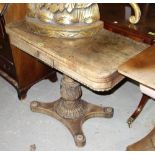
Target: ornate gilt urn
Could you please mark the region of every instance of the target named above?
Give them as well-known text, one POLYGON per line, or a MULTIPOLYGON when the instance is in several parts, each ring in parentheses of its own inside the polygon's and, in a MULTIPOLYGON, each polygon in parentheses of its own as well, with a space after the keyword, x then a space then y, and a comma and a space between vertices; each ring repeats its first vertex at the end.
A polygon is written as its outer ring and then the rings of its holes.
POLYGON ((99 9, 97 4, 87 3, 46 3, 34 4, 30 3, 32 4, 28 4, 28 10, 26 18, 28 28, 30 29, 37 34, 40 34, 46 36, 60 38, 76 38, 89 37, 101 30, 103 26, 103 22, 101 21, 100 20, 100 16, 99 9))
MULTIPOLYGON (((100 15, 98 5, 95 3, 29 3, 28 6, 27 14, 26 19, 27 27, 33 32, 37 34, 50 37, 63 38, 76 38, 91 37, 103 28, 103 23, 100 19, 100 15)), ((141 13, 139 8, 137 4, 133 3, 129 4, 132 6, 135 12, 135 16, 131 16, 129 19, 130 22, 134 24, 138 22, 140 18, 141 13)))

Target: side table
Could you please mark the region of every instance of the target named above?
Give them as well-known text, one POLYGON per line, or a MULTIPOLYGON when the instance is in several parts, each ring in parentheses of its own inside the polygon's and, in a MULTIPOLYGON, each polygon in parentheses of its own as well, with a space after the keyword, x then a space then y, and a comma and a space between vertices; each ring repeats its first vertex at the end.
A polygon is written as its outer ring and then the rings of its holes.
MULTIPOLYGON (((155 45, 154 45, 150 47, 144 50, 144 51, 132 58, 128 61, 120 66, 118 69, 119 72, 127 77, 128 77, 140 83, 140 90, 142 91, 143 95, 141 100, 137 108, 133 114, 132 114, 128 120, 128 122, 129 124, 133 122, 140 113, 149 98, 149 97, 154 98, 155 98, 155 45)), ((136 143, 127 147, 128 150, 155 150, 155 127, 148 135, 136 143)))
POLYGON ((10 24, 6 26, 7 33, 9 34, 11 44, 40 60, 64 74, 61 82, 60 91, 61 97, 57 101, 50 103, 41 103, 37 101, 33 101, 31 104, 31 110, 36 112, 40 112, 51 116, 59 120, 69 129, 73 136, 75 142, 77 146, 84 146, 86 139, 82 130, 82 125, 84 121, 90 118, 98 116, 103 117, 109 118, 113 116, 113 108, 109 107, 102 107, 88 103, 88 102, 81 100, 82 91, 81 90, 80 83, 96 91, 107 91, 113 88, 117 84, 125 78, 117 72, 118 66, 145 49, 148 45, 141 43, 136 42, 130 39, 108 31, 104 29, 91 38, 75 39, 59 39, 40 36, 31 33, 27 30, 25 22, 20 22, 18 23, 10 24))

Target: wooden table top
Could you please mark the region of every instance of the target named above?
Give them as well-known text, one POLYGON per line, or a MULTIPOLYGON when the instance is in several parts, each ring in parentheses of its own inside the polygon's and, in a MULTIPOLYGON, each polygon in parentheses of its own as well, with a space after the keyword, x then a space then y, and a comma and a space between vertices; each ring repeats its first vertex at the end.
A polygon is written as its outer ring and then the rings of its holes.
POLYGON ((136 55, 148 47, 146 44, 137 42, 125 37, 111 32, 104 29, 94 36, 90 38, 78 39, 59 39, 40 36, 34 34, 29 31, 26 27, 25 22, 21 22, 17 23, 6 25, 6 30, 9 35, 11 44, 19 48, 25 52, 35 57, 52 67, 67 75, 85 85, 94 90, 99 91, 106 91, 112 88, 125 77, 119 74, 117 70, 120 65, 125 62, 132 57, 136 55))
POLYGON ((146 49, 142 52, 131 59, 119 67, 118 70, 120 73, 134 80, 139 82, 140 83, 149 87, 155 89, 155 45, 152 46, 146 49))

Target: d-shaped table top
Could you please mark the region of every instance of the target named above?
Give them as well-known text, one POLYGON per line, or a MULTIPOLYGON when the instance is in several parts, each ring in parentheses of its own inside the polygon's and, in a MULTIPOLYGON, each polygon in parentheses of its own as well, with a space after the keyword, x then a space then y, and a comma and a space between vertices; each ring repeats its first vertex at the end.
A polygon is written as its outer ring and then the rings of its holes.
POLYGON ((148 47, 148 45, 134 41, 126 37, 111 32, 104 29, 91 38, 75 39, 68 39, 52 38, 41 36, 34 34, 27 29, 25 21, 22 21, 17 23, 12 23, 6 26, 6 30, 9 35, 11 43, 25 52, 29 54, 67 75, 85 85, 94 90, 99 91, 106 91, 112 88, 124 78, 122 75, 117 72, 118 67, 125 62, 130 58, 136 55, 148 47))

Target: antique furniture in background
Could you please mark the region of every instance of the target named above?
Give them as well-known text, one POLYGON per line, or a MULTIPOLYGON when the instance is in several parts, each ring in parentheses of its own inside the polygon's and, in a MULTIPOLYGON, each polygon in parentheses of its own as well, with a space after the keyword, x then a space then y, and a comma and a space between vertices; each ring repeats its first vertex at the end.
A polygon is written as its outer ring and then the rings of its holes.
MULTIPOLYGON (((118 71, 122 74, 140 83, 140 89, 143 95, 142 94, 142 98, 138 107, 134 114, 129 118, 128 123, 131 124, 136 118, 143 108, 149 98, 151 98, 155 99, 155 45, 153 45, 131 59, 119 67, 118 71)), ((151 133, 138 142, 128 147, 128 150, 142 150, 140 151, 147 150, 155 150, 155 128, 154 128, 151 133)))
POLYGON ((26 14, 26 4, 10 4, 5 15, 1 14, 0 17, 0 75, 3 77, 13 85, 17 90, 19 99, 24 99, 29 88, 34 84, 42 79, 48 78, 53 82, 57 80, 56 73, 56 72, 49 67, 44 64, 33 57, 23 52, 19 49, 14 46, 10 46, 9 40, 7 35, 5 31, 5 20, 7 24, 8 23, 13 22, 24 19, 26 14))
POLYGON ((104 22, 104 28, 109 30, 126 36, 138 41, 146 43, 151 45, 155 43, 155 5, 154 3, 148 4, 149 3, 138 4, 140 8, 141 12, 141 17, 138 23, 136 24, 131 24, 129 21, 129 17, 134 14, 133 10, 129 4, 119 3, 115 3, 105 4, 101 3, 99 4, 101 20, 105 21, 104 22))
POLYGON ((61 90, 60 88, 61 97, 57 101, 50 103, 42 103, 35 101, 31 103, 31 110, 36 112, 40 112, 46 114, 55 118, 62 122, 69 129, 73 136, 75 142, 77 146, 84 146, 86 139, 82 130, 82 125, 84 121, 92 117, 96 117, 97 116, 109 118, 113 116, 113 108, 109 107, 102 107, 88 103, 88 102, 81 100, 82 91, 80 87, 80 83, 81 83, 92 89, 96 91, 106 91, 110 90, 121 81, 124 77, 116 71, 119 66, 130 58, 142 51, 149 46, 142 43, 136 42, 123 36, 118 35, 103 29, 91 38, 72 39, 56 38, 51 38, 32 34, 27 28, 25 22, 18 22, 20 23, 11 24, 7 25, 6 29, 8 34, 10 38, 11 44, 17 47, 27 53, 35 57, 63 73, 64 75, 61 82, 61 90))
MULTIPOLYGON (((135 40, 142 42, 144 42, 151 45, 155 43, 155 4, 148 4, 142 3, 144 4, 137 4, 140 6, 141 12, 141 17, 138 23, 134 25, 129 22, 128 19, 131 16, 132 12, 132 8, 127 4, 99 4, 100 9, 101 13, 101 18, 104 22, 104 28, 117 33, 122 34, 135 40), (106 17, 105 15, 106 13, 106 17)), ((129 127, 136 118, 139 115, 148 99, 149 98, 145 95, 142 96, 140 103, 137 108, 129 118, 127 122, 129 125, 129 127)))

